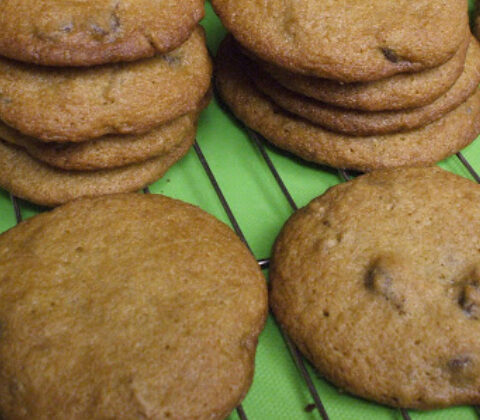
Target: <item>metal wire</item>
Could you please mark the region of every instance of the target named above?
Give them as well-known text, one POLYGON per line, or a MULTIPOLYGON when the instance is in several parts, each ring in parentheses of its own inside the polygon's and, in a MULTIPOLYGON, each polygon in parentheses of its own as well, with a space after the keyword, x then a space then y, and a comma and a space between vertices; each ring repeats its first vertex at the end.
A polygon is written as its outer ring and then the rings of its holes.
MULTIPOLYGON (((328 414, 322 402, 318 392, 307 370, 302 356, 300 352, 287 335, 280 329, 284 339, 292 357, 304 380, 314 401, 315 406, 318 410, 324 420, 328 420, 329 418, 328 414)), ((262 141, 257 133, 245 126, 245 128, 249 136, 256 145, 270 170, 274 178, 285 196, 291 207, 294 211, 298 209, 298 207, 276 168, 268 155, 262 141)))
POLYGON ((17 198, 14 195, 10 194, 10 198, 12 202, 16 219, 17 224, 21 222, 22 221, 22 217, 20 209, 17 198))
POLYGON ((268 269, 270 264, 270 259, 268 258, 264 259, 258 259, 257 262, 262 270, 264 269, 268 269))
POLYGON ((241 229, 220 187, 200 147, 196 140, 194 144, 194 149, 214 189, 234 229, 237 234, 247 247, 251 250, 241 229))
MULTIPOLYGON (((198 143, 194 142, 194 149, 214 189, 217 194, 226 213, 236 233, 251 251, 251 249, 228 203, 225 198, 223 193, 198 143)), ((323 419, 324 420, 330 420, 326 411, 310 376, 307 370, 300 354, 290 339, 282 332, 283 337, 296 365, 304 378, 316 406, 323 419)), ((260 268, 264 268, 269 264, 269 260, 264 259, 259 261, 260 268)))
POLYGON ((480 183, 480 178, 479 174, 475 171, 471 165, 466 159, 461 152, 458 152, 456 155, 461 162, 472 176, 477 183, 480 183))
POLYGON ((250 128, 246 127, 247 132, 252 141, 255 143, 275 179, 290 205, 294 211, 298 210, 298 207, 292 197, 281 177, 267 153, 263 144, 260 140, 258 134, 252 130, 250 128))
POLYGON ((399 409, 403 419, 406 420, 411 420, 411 418, 407 410, 402 408, 400 409, 399 409))
MULTIPOLYGON (((257 146, 261 154, 264 158, 267 164, 279 186, 288 201, 293 209, 295 210, 298 208, 295 203, 291 195, 285 185, 280 175, 271 160, 267 153, 262 141, 260 141, 259 135, 252 130, 247 127, 246 129, 249 136, 257 146)), ((349 181, 352 177, 347 171, 343 169, 338 170, 340 178, 345 181, 349 181)), ((406 409, 399 409, 402 416, 404 420, 411 420, 411 417, 406 409)), ((293 351, 298 352, 298 350, 296 349, 293 351)))

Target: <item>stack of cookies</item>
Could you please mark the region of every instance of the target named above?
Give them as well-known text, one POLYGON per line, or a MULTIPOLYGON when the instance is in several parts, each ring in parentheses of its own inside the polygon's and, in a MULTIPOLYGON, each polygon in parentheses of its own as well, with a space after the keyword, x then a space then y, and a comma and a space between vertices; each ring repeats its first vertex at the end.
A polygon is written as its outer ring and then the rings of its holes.
POLYGON ((218 52, 217 86, 221 95, 239 119, 273 143, 307 160, 336 167, 368 171, 385 167, 430 165, 456 152, 474 140, 480 132, 480 44, 470 35, 467 0, 399 2, 348 0, 341 5, 330 2, 268 2, 213 0, 213 5, 230 33, 218 52))
POLYGON ((168 168, 185 155, 193 143, 199 114, 208 101, 212 69, 203 30, 198 24, 204 13, 204 0, 154 2, 150 0, 114 2, 103 0, 94 3, 46 2, 8 0, 0 3, 0 104, 0 186, 20 197, 39 204, 53 206, 81 197, 139 190, 162 176, 168 168))

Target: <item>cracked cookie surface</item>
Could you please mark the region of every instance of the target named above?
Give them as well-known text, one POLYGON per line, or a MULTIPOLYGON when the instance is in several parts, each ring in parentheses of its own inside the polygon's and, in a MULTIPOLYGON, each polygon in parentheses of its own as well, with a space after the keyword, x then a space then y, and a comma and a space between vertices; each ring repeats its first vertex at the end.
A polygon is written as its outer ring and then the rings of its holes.
POLYGON ((270 303, 278 321, 320 373, 339 387, 359 396, 393 406, 423 409, 465 404, 478 404, 480 399, 480 221, 477 216, 480 209, 480 187, 472 181, 434 167, 378 171, 336 186, 297 212, 287 221, 275 243, 270 274, 270 303))
POLYGON ((167 52, 176 48, 186 40, 204 14, 204 0, 101 0, 89 1, 85 0, 67 1, 43 0, 2 0, 0 4, 0 54, 13 59, 44 65, 63 66, 88 66, 121 61, 131 61, 167 52))
POLYGON ((210 86, 211 64, 206 47, 204 32, 201 27, 197 27, 189 39, 179 48, 166 54, 132 63, 113 64, 85 69, 61 68, 46 68, 0 59, 0 120, 21 132, 44 141, 72 142, 83 141, 109 134, 140 134, 198 108, 210 86))
POLYGON ((257 340, 267 316, 266 282, 255 259, 231 229, 197 207, 159 195, 123 194, 110 197, 80 200, 30 219, 0 236, 0 326, 0 410, 4 418, 74 420, 127 419, 180 419, 223 420, 244 397, 252 381, 257 340))
POLYGON ((451 58, 464 40, 465 31, 468 25, 467 0, 411 0, 389 1, 382 0, 310 1, 280 0, 257 1, 253 0, 212 0, 212 4, 225 26, 243 46, 262 59, 298 73, 348 82, 376 80, 402 72, 415 71, 438 66, 451 58))

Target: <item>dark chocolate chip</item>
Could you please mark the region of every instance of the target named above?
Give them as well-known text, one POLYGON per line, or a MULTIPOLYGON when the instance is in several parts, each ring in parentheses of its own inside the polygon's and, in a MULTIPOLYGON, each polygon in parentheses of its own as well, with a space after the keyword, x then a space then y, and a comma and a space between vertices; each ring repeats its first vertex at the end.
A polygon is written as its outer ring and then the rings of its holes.
POLYGON ((400 59, 394 51, 388 48, 384 47, 385 48, 381 48, 381 50, 386 59, 393 63, 397 63, 401 60, 400 59))
POLYGON ((394 280, 389 270, 384 267, 384 262, 382 259, 378 259, 368 270, 364 280, 365 287, 374 293, 381 295, 388 301, 402 314, 404 313, 404 298, 397 293, 399 292, 395 290, 394 280))

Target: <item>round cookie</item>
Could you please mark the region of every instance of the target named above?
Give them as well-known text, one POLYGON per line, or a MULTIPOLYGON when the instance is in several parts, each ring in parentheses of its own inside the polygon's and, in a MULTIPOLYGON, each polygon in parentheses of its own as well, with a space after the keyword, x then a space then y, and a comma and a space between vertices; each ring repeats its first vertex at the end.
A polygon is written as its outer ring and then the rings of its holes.
POLYGON ((145 161, 151 158, 165 154, 179 144, 186 141, 191 143, 195 137, 198 113, 190 113, 141 135, 111 135, 89 141, 77 143, 46 143, 24 135, 0 122, 0 138, 10 143, 23 147, 30 156, 43 162, 60 169, 85 171, 119 167, 145 161))
POLYGON ((267 297, 265 280, 254 258, 230 228, 194 206, 159 195, 126 194, 78 201, 32 218, 0 236, 0 317, 2 329, 0 344, 0 410, 6 418, 75 420, 86 419, 224 419, 244 397, 252 381, 256 344, 267 314, 267 297))
POLYGON ((453 56, 464 40, 465 32, 468 25, 467 0, 442 1, 438 0, 402 0, 393 2, 384 0, 345 0, 340 5, 338 1, 295 1, 273 0, 266 2, 250 0, 212 0, 212 4, 224 25, 244 47, 262 59, 294 72, 303 74, 348 82, 378 80, 401 72, 416 71, 437 66, 446 62, 453 56))
POLYGON ((362 171, 368 171, 387 167, 408 166, 423 166, 432 164, 460 150, 474 140, 480 132, 480 89, 458 108, 426 127, 408 132, 378 136, 354 137, 333 133, 283 111, 257 90, 244 73, 241 60, 223 44, 219 50, 217 57, 216 83, 220 94, 238 118, 278 147, 290 151, 306 160, 335 167, 356 169, 362 171))
POLYGON ((423 107, 405 110, 393 111, 366 112, 335 107, 298 94, 286 89, 261 70, 251 61, 246 61, 245 67, 258 89, 264 93, 282 108, 309 121, 336 132, 358 136, 385 134, 411 130, 431 123, 456 108, 475 92, 480 82, 480 45, 473 37, 467 55, 464 72, 451 88, 446 93, 430 104, 423 107))
POLYGON ((330 80, 305 76, 290 72, 266 62, 259 62, 263 69, 287 89, 332 105, 344 108, 368 111, 376 111, 399 110, 424 106, 431 103, 449 90, 463 72, 467 50, 471 37, 470 33, 462 46, 452 58, 443 65, 416 73, 402 73, 377 81, 362 83, 343 83, 330 80))
POLYGON ((18 60, 39 64, 57 66, 88 66, 120 61, 130 61, 167 52, 177 47, 185 41, 204 14, 204 0, 124 0, 69 1, 3 0, 0 4, 0 54, 18 60))
POLYGON ((480 219, 480 187, 471 181, 434 167, 381 171, 375 172, 336 186, 293 215, 283 228, 275 243, 270 274, 270 304, 278 321, 318 371, 337 386, 359 396, 393 406, 426 409, 455 405, 480 404, 480 219))
POLYGON ((138 191, 162 177, 170 167, 184 156, 193 144, 193 139, 187 139, 163 155, 151 159, 147 161, 117 168, 92 171, 67 171, 55 168, 30 157, 23 149, 7 144, 0 140, 0 186, 16 196, 40 205, 53 207, 81 197, 91 197, 117 193, 138 191))
POLYGON ((140 134, 196 109, 209 88, 211 76, 211 64, 206 47, 203 29, 198 26, 187 42, 177 49, 165 55, 147 59, 138 62, 77 69, 66 68, 42 68, 0 59, 0 120, 27 135, 46 141, 83 141, 109 134, 140 134))

